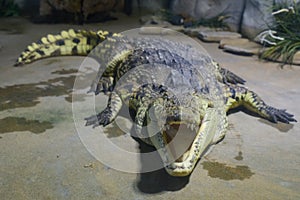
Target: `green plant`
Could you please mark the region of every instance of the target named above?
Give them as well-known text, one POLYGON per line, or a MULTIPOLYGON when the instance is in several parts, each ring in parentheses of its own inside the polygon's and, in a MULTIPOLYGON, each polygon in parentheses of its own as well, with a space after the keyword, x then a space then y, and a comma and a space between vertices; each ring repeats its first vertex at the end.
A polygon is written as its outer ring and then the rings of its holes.
POLYGON ((13 1, 15 0, 0 0, 0 17, 1 17, 18 16, 19 14, 19 9, 18 5, 13 1))
POLYGON ((295 2, 291 7, 286 4, 278 5, 273 13, 275 20, 275 24, 271 27, 269 31, 267 31, 268 35, 264 39, 268 47, 265 49, 261 55, 261 58, 275 60, 280 60, 284 64, 289 64, 293 63, 294 57, 296 53, 300 50, 300 5, 295 2))

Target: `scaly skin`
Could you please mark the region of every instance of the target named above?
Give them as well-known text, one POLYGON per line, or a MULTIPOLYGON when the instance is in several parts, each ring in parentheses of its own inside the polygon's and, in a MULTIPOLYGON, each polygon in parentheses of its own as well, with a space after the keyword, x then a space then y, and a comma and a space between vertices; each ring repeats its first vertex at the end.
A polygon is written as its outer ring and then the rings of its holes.
POLYGON ((145 142, 154 146, 158 151, 164 163, 166 171, 173 176, 185 176, 190 174, 205 151, 224 137, 228 123, 226 113, 229 110, 238 106, 244 106, 259 115, 275 123, 280 122, 287 123, 296 121, 292 115, 283 110, 277 109, 268 105, 253 92, 241 86, 245 81, 233 73, 221 67, 206 55, 190 47, 174 42, 157 39, 138 38, 130 39, 118 34, 113 34, 108 32, 78 31, 64 31, 59 35, 49 35, 41 39, 38 44, 34 43, 27 48, 18 59, 16 65, 21 65, 42 58, 61 55, 86 55, 90 53, 104 68, 99 69, 97 77, 92 84, 91 90, 97 94, 101 92, 109 95, 109 100, 106 108, 97 115, 86 118, 86 125, 105 126, 114 121, 124 103, 133 111, 137 137, 141 138, 145 142), (178 150, 180 144, 183 140, 175 140, 179 137, 192 137, 184 150, 178 150))
POLYGON ((115 34, 105 31, 98 31, 98 32, 82 30, 75 30, 71 29, 66 31, 63 31, 59 34, 53 35, 49 34, 45 37, 43 37, 37 42, 30 45, 24 50, 16 61, 15 66, 19 66, 30 63, 37 60, 49 57, 70 55, 74 56, 75 55, 79 56, 80 55, 85 56, 89 54, 92 49, 93 49, 100 43, 109 37, 113 36, 115 34))

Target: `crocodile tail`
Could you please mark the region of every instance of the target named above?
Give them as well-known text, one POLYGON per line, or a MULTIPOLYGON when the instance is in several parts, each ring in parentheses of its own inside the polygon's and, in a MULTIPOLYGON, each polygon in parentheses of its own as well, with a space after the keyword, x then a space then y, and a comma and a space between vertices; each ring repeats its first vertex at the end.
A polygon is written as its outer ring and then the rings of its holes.
POLYGON ((37 43, 33 43, 26 48, 21 54, 16 61, 15 66, 19 66, 21 65, 30 63, 37 60, 49 57, 69 55, 79 55, 83 56, 87 55, 91 50, 101 42, 111 35, 111 33, 104 31, 100 31, 96 32, 94 31, 76 30, 70 29, 66 31, 62 31, 60 34, 54 35, 49 34, 45 37, 42 37, 37 43))

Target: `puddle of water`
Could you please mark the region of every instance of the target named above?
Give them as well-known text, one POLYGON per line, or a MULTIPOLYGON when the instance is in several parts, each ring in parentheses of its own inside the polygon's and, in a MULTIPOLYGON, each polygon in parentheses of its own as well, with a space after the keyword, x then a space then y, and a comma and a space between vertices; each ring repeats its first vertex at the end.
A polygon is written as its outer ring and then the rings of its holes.
MULTIPOLYGON (((72 101, 73 87, 75 79, 79 76, 84 79, 90 74, 81 75, 77 75, 78 70, 72 69, 63 69, 52 72, 54 74, 64 75, 64 77, 59 77, 36 83, 21 84, 4 87, 0 87, 0 111, 11 109, 29 107, 33 107, 40 103, 39 97, 59 96, 66 95, 65 100, 69 102, 76 101, 84 100, 85 95, 83 94, 80 96, 77 95, 72 101), (69 76, 65 76, 69 74, 73 74, 69 76)), ((25 118, 21 117, 7 117, 0 120, 0 134, 18 131, 29 131, 36 134, 45 132, 48 128, 49 129, 53 128, 52 120, 50 121, 29 120, 25 118)), ((84 89, 90 85, 83 84, 80 89, 84 89)))
POLYGON ((251 172, 251 171, 248 166, 242 165, 238 165, 234 167, 226 165, 227 164, 217 162, 205 161, 202 164, 204 169, 208 171, 208 176, 212 177, 213 178, 218 178, 224 180, 240 180, 249 179, 255 173, 251 172))
POLYGON ((48 129, 52 129, 53 127, 52 123, 45 121, 41 122, 37 120, 29 120, 25 118, 21 117, 5 117, 7 118, 0 119, 0 134, 19 131, 29 131, 36 134, 42 133, 46 131, 48 129))
MULTIPOLYGON (((5 87, 0 87, 0 111, 17 108, 24 107, 32 107, 41 102, 38 99, 39 97, 54 96, 69 95, 64 99, 69 102, 72 102, 72 93, 75 79, 78 75, 73 73, 78 73, 78 70, 72 69, 68 70, 63 69, 51 73, 56 74, 65 75, 70 74, 74 74, 67 77, 60 77, 37 83, 22 84, 9 86, 5 87)), ((79 98, 77 95, 76 101, 84 100, 84 94, 79 98)), ((84 88, 89 86, 83 85, 84 88)))
POLYGON ((103 130, 104 133, 108 135, 106 136, 109 138, 119 137, 124 135, 127 134, 123 132, 115 122, 113 122, 112 125, 105 127, 103 130))
POLYGON ((50 81, 45 81, 37 83, 26 84, 22 84, 10 86, 0 88, 0 111, 16 108, 25 107, 32 107, 36 105, 40 102, 38 99, 39 97, 54 96, 59 96, 67 94, 71 94, 74 82, 76 75, 72 76, 66 77, 61 77, 48 80, 50 81))
POLYGON ((53 74, 57 74, 62 75, 71 74, 78 73, 78 70, 76 69, 61 69, 63 70, 58 70, 51 73, 53 74))
POLYGON ((65 96, 65 100, 70 103, 74 102, 78 102, 82 101, 81 102, 85 100, 86 94, 79 94, 73 95, 75 94, 69 94, 66 98, 65 96))
POLYGON ((234 158, 239 161, 243 160, 243 156, 241 151, 239 151, 237 156, 235 157, 234 158))

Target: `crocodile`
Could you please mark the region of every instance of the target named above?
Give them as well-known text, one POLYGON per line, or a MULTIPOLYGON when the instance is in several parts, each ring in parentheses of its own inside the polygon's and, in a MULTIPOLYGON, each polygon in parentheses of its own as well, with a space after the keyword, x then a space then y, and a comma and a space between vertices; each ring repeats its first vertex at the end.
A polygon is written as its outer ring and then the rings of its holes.
POLYGON ((132 136, 139 138, 144 142, 156 148, 164 164, 165 169, 171 176, 186 176, 191 174, 197 163, 210 147, 219 142, 224 138, 228 124, 228 111, 239 106, 243 106, 252 112, 274 123, 285 123, 296 122, 295 117, 284 109, 278 109, 268 105, 254 92, 243 86, 245 82, 241 77, 222 67, 206 54, 188 45, 169 40, 158 38, 129 38, 123 35, 106 31, 91 31, 70 29, 59 34, 46 36, 36 43, 29 45, 16 61, 16 66, 30 63, 36 60, 52 56, 69 55, 92 55, 100 64, 100 68, 96 78, 92 83, 90 91, 96 94, 103 93, 109 96, 106 108, 98 114, 85 118, 87 126, 106 126, 112 123, 119 114, 121 108, 125 105, 129 108, 131 116, 134 122, 134 132, 132 136))

